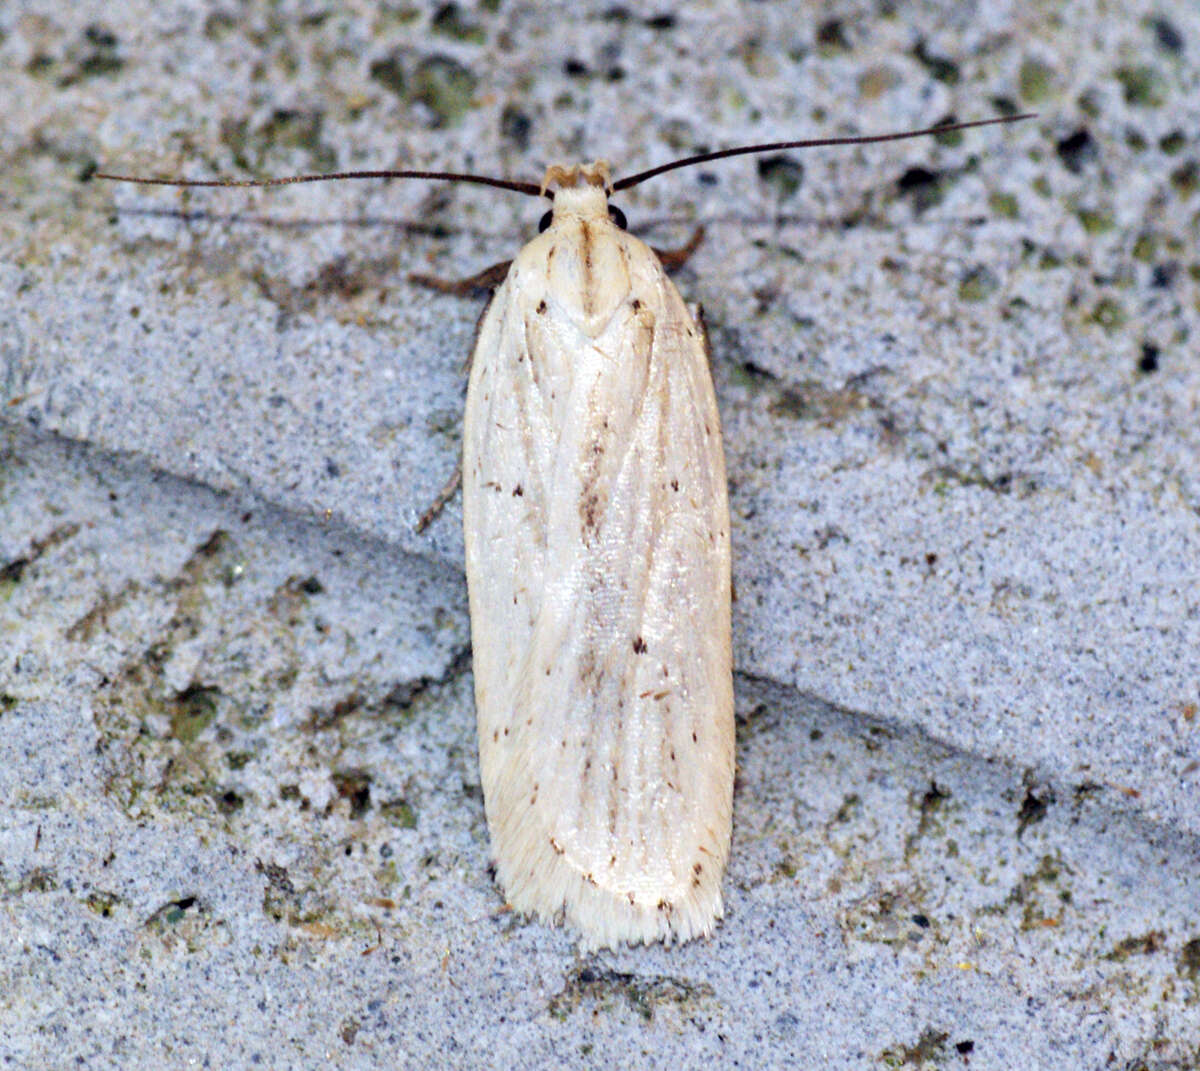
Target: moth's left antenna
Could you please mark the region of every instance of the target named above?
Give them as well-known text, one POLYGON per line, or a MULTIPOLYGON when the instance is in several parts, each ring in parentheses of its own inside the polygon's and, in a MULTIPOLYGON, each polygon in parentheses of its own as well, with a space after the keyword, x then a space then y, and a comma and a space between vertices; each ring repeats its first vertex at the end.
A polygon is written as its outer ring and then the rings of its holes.
POLYGON ((219 179, 193 180, 160 178, 96 171, 89 177, 147 185, 182 187, 270 187, 346 179, 418 179, 436 181, 472 183, 516 192, 532 196, 541 196, 539 184, 471 174, 416 170, 385 170, 346 171, 323 174, 308 174, 256 180, 219 179))

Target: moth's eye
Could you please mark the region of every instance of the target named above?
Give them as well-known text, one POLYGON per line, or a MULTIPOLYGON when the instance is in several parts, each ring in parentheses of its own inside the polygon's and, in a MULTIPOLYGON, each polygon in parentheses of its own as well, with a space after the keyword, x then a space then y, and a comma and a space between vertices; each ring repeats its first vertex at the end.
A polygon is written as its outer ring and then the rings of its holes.
POLYGON ((550 225, 552 218, 552 211, 547 211, 540 220, 538 227, 539 234, 540 233, 544 232, 550 225))
POLYGON ((608 204, 608 213, 611 220, 617 227, 623 230, 627 230, 627 221, 625 215, 621 209, 614 205, 608 204))

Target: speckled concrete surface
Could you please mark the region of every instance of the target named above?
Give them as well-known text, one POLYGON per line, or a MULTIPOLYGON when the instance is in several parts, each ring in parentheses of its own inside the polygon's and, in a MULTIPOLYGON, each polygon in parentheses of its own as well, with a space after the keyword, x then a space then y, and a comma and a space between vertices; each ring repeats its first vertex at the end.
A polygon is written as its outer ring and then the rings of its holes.
POLYGON ((0 134, 0 440, 0 1060, 12 1067, 772 1066, 1189 1067, 1200 1065, 1200 362, 1200 13, 1192 3, 854 6, 708 3, 659 10, 493 2, 475 5, 9 5, 0 16, 0 134), (734 511, 739 781, 725 923, 711 942, 580 956, 571 937, 506 913, 490 876, 473 741, 470 664, 457 500, 424 536, 412 526, 455 463, 464 360, 480 305, 413 288, 409 270, 464 275, 511 254, 534 229, 542 206, 485 190, 373 183, 186 194, 79 181, 96 165, 197 177, 389 166, 447 167, 538 179, 546 162, 606 155, 624 173, 707 147, 809 135, 870 132, 1035 108, 1037 121, 935 141, 727 162, 660 178, 622 200, 633 226, 666 247, 703 221, 708 239, 677 281, 707 309, 734 511))

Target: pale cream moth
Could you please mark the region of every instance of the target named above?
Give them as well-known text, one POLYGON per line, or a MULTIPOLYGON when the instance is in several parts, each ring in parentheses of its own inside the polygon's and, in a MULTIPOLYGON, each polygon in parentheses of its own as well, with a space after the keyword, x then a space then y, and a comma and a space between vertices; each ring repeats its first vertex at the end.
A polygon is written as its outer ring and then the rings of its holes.
POLYGON ((512 260, 465 283, 500 282, 477 331, 464 418, 463 513, 482 784, 497 878, 513 908, 548 922, 567 921, 590 947, 707 936, 723 913, 721 883, 730 850, 734 764, 734 733, 730 609, 730 528, 719 421, 703 328, 681 298, 654 251, 627 232, 608 195, 668 170, 732 155, 828 145, 894 140, 1026 118, 1013 116, 887 135, 806 140, 733 148, 676 161, 613 183, 606 163, 549 168, 542 185, 441 172, 371 171, 253 181, 179 181, 101 174, 103 178, 181 186, 260 186, 338 178, 392 177, 474 182, 553 198, 545 229, 512 260))

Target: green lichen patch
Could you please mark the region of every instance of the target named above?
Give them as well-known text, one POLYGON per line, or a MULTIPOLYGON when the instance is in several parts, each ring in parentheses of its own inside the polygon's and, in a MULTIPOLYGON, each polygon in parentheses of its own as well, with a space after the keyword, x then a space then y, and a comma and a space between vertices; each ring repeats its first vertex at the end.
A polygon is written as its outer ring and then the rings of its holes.
POLYGON ((885 1067, 894 1068, 912 1067, 923 1068, 933 1064, 939 1064, 950 1061, 952 1048, 949 1044, 949 1034, 931 1027, 926 1027, 914 1045, 897 1044, 880 1052, 878 1059, 885 1067))
POLYGON ((1089 208, 1081 208, 1076 211, 1076 215, 1087 234, 1095 236, 1107 233, 1115 229, 1115 223, 1112 215, 1108 210, 1089 208))
POLYGON ((1131 255, 1134 259, 1144 263, 1152 262, 1156 259, 1160 247, 1157 234, 1143 230, 1136 238, 1131 250, 1131 255))
POLYGON ((30 77, 52 81, 59 88, 67 88, 92 79, 115 75, 123 69, 125 63, 117 36, 103 24, 93 23, 85 28, 81 39, 71 42, 60 57, 39 51, 26 63, 25 71, 30 77))
POLYGON ((968 302, 977 302, 985 300, 999 289, 1000 283, 994 272, 984 265, 980 265, 972 268, 965 274, 959 285, 958 296, 962 300, 968 302))
POLYGON ((169 705, 170 730, 173 737, 183 743, 188 744, 194 743, 213 721, 216 716, 221 693, 219 689, 198 684, 194 684, 175 694, 169 705))
POLYGON ((1200 984, 1200 938, 1193 938, 1185 943, 1182 947, 1177 962, 1177 969, 1179 974, 1187 978, 1193 983, 1200 984))
POLYGON ((1073 897, 1069 883, 1070 871, 1059 854, 1043 854, 1035 869, 1022 876, 1009 892, 1002 904, 985 912, 1002 914, 1014 908, 1020 909, 1020 929, 1026 932, 1058 927, 1061 923, 1063 910, 1072 902, 1073 897))
POLYGON ((757 159, 757 169, 760 179, 773 188, 782 199, 790 198, 801 188, 804 175, 804 169, 801 163, 784 155, 773 155, 757 159))
POLYGON ((196 952, 206 944, 209 930, 222 924, 214 919, 208 907, 196 896, 186 895, 165 902, 153 911, 142 926, 139 943, 141 955, 149 960, 164 954, 174 954, 175 950, 181 949, 189 954, 196 952))
POLYGON ((989 197, 989 208, 996 217, 1009 220, 1019 218, 1019 204, 1018 199, 1014 194, 997 192, 993 192, 989 197))
POLYGON ((957 85, 961 80, 961 71, 957 63, 947 57, 934 54, 930 51, 926 41, 920 40, 913 50, 913 56, 924 67, 933 79, 947 85, 957 85))
POLYGON ((52 867, 33 867, 16 878, 8 879, 0 868, 0 900, 7 898, 15 898, 31 893, 35 894, 52 892, 58 889, 60 885, 58 874, 52 867))
POLYGON ((934 494, 946 495, 953 486, 980 488, 996 494, 1016 494, 1020 497, 1026 497, 1036 492, 1038 488, 1036 479, 1025 474, 1006 471, 994 474, 987 474, 976 465, 960 469, 949 466, 938 466, 925 475, 923 482, 929 485, 934 494))
POLYGON ((391 827, 408 830, 416 829, 418 825, 418 818, 416 809, 407 799, 401 798, 383 803, 380 807, 380 812, 391 827))
POLYGON ((258 862, 255 867, 264 880, 262 909, 265 916, 274 921, 286 921, 290 926, 307 925, 321 922, 329 917, 332 908, 327 894, 317 887, 312 875, 308 875, 304 884, 294 881, 287 868, 274 863, 258 862))
POLYGON ((337 165, 337 152, 323 138, 324 113, 318 109, 305 110, 295 109, 276 109, 251 139, 251 144, 257 149, 259 160, 264 160, 269 152, 279 149, 303 151, 315 171, 333 170, 337 165))
POLYGON ((1043 103, 1053 95, 1055 90, 1056 72, 1053 66, 1039 58, 1025 58, 1020 67, 1018 77, 1019 92, 1022 99, 1027 105, 1033 106, 1043 103))
POLYGON ((1182 151, 1187 145, 1187 139, 1181 130, 1176 129, 1160 138, 1159 143, 1159 148, 1165 155, 1175 155, 1182 151))
POLYGON ((1124 962, 1133 957, 1152 955, 1161 951, 1165 944, 1165 933, 1161 930, 1154 930, 1143 934, 1128 937, 1116 943, 1109 953, 1105 954, 1101 958, 1108 961, 1117 962, 1124 962))
POLYGON ((852 47, 846 30, 846 26, 842 19, 833 18, 824 21, 817 26, 815 36, 817 54, 825 58, 850 52, 852 47))
POLYGON ((892 889, 882 890, 853 902, 840 914, 840 924, 847 936, 869 943, 884 945, 897 949, 918 946, 925 940, 931 925, 929 913, 923 902, 923 890, 916 885, 892 889))
POLYGON ((569 975, 562 990, 549 1001, 548 1012, 561 1021, 584 1006, 592 1006, 595 1012, 613 1010, 621 1006, 631 1009, 644 1021, 652 1021, 657 1011, 668 1004, 685 1010, 706 1004, 715 998, 714 990, 706 983, 694 983, 663 976, 645 976, 582 965, 569 975))
POLYGON ((349 816, 351 820, 360 820, 371 808, 371 791, 372 777, 367 771, 360 769, 337 770, 331 776, 339 797, 349 805, 349 816))
POLYGON ((891 66, 877 65, 866 68, 858 75, 857 88, 859 98, 865 101, 878 99, 901 84, 903 79, 891 66))
POLYGON ((458 123, 471 110, 479 79, 467 68, 450 57, 434 56, 423 60, 413 72, 411 98, 425 105, 434 115, 434 127, 449 126, 458 123))
POLYGON ((85 906, 96 915, 102 918, 111 918, 120 906, 124 904, 124 900, 117 894, 109 891, 99 890, 94 890, 85 897, 84 902, 85 906))
POLYGON ((944 187, 947 180, 946 176, 938 172, 922 167, 913 167, 905 171, 896 182, 897 193, 910 202, 913 210, 918 215, 941 203, 944 198, 944 187))
POLYGON ((1125 101, 1132 106, 1146 108, 1159 108, 1165 103, 1167 96, 1167 88, 1163 76, 1155 67, 1143 64, 1119 67, 1114 73, 1122 88, 1125 101))
POLYGON ((28 569, 51 551, 73 538, 79 532, 79 524, 70 523, 58 526, 42 538, 32 540, 28 550, 0 564, 0 598, 5 597, 7 590, 21 583, 28 569))
POLYGON ((480 25, 466 17, 457 3, 446 3, 435 12, 430 22, 430 28, 435 33, 459 41, 477 44, 486 42, 486 34, 480 25))
POLYGON ((864 391, 852 385, 839 388, 831 388, 820 382, 808 380, 800 383, 777 388, 777 397, 767 406, 770 415, 814 422, 824 427, 835 427, 853 415, 879 408, 879 402, 864 391))
POLYGON ((1030 826, 1038 824, 1044 820, 1050 808, 1056 801, 1053 791, 1048 788, 1037 789, 1027 785, 1017 816, 1017 838, 1021 838, 1030 826))
POLYGON ((370 78, 397 96, 403 98, 407 96, 407 80, 403 61, 399 52, 394 52, 370 63, 368 70, 370 78))
POLYGON ((528 149, 533 125, 532 121, 527 112, 510 103, 505 105, 500 118, 500 135, 521 151, 528 149))
POLYGON ((1109 332, 1117 331, 1124 326, 1128 319, 1128 315, 1123 305, 1115 298, 1106 296, 1099 299, 1094 306, 1088 318, 1089 321, 1109 332))
POLYGON ((1195 160, 1189 160, 1172 170, 1170 177, 1171 185, 1181 198, 1189 198, 1195 194, 1200 185, 1200 163, 1195 160))

